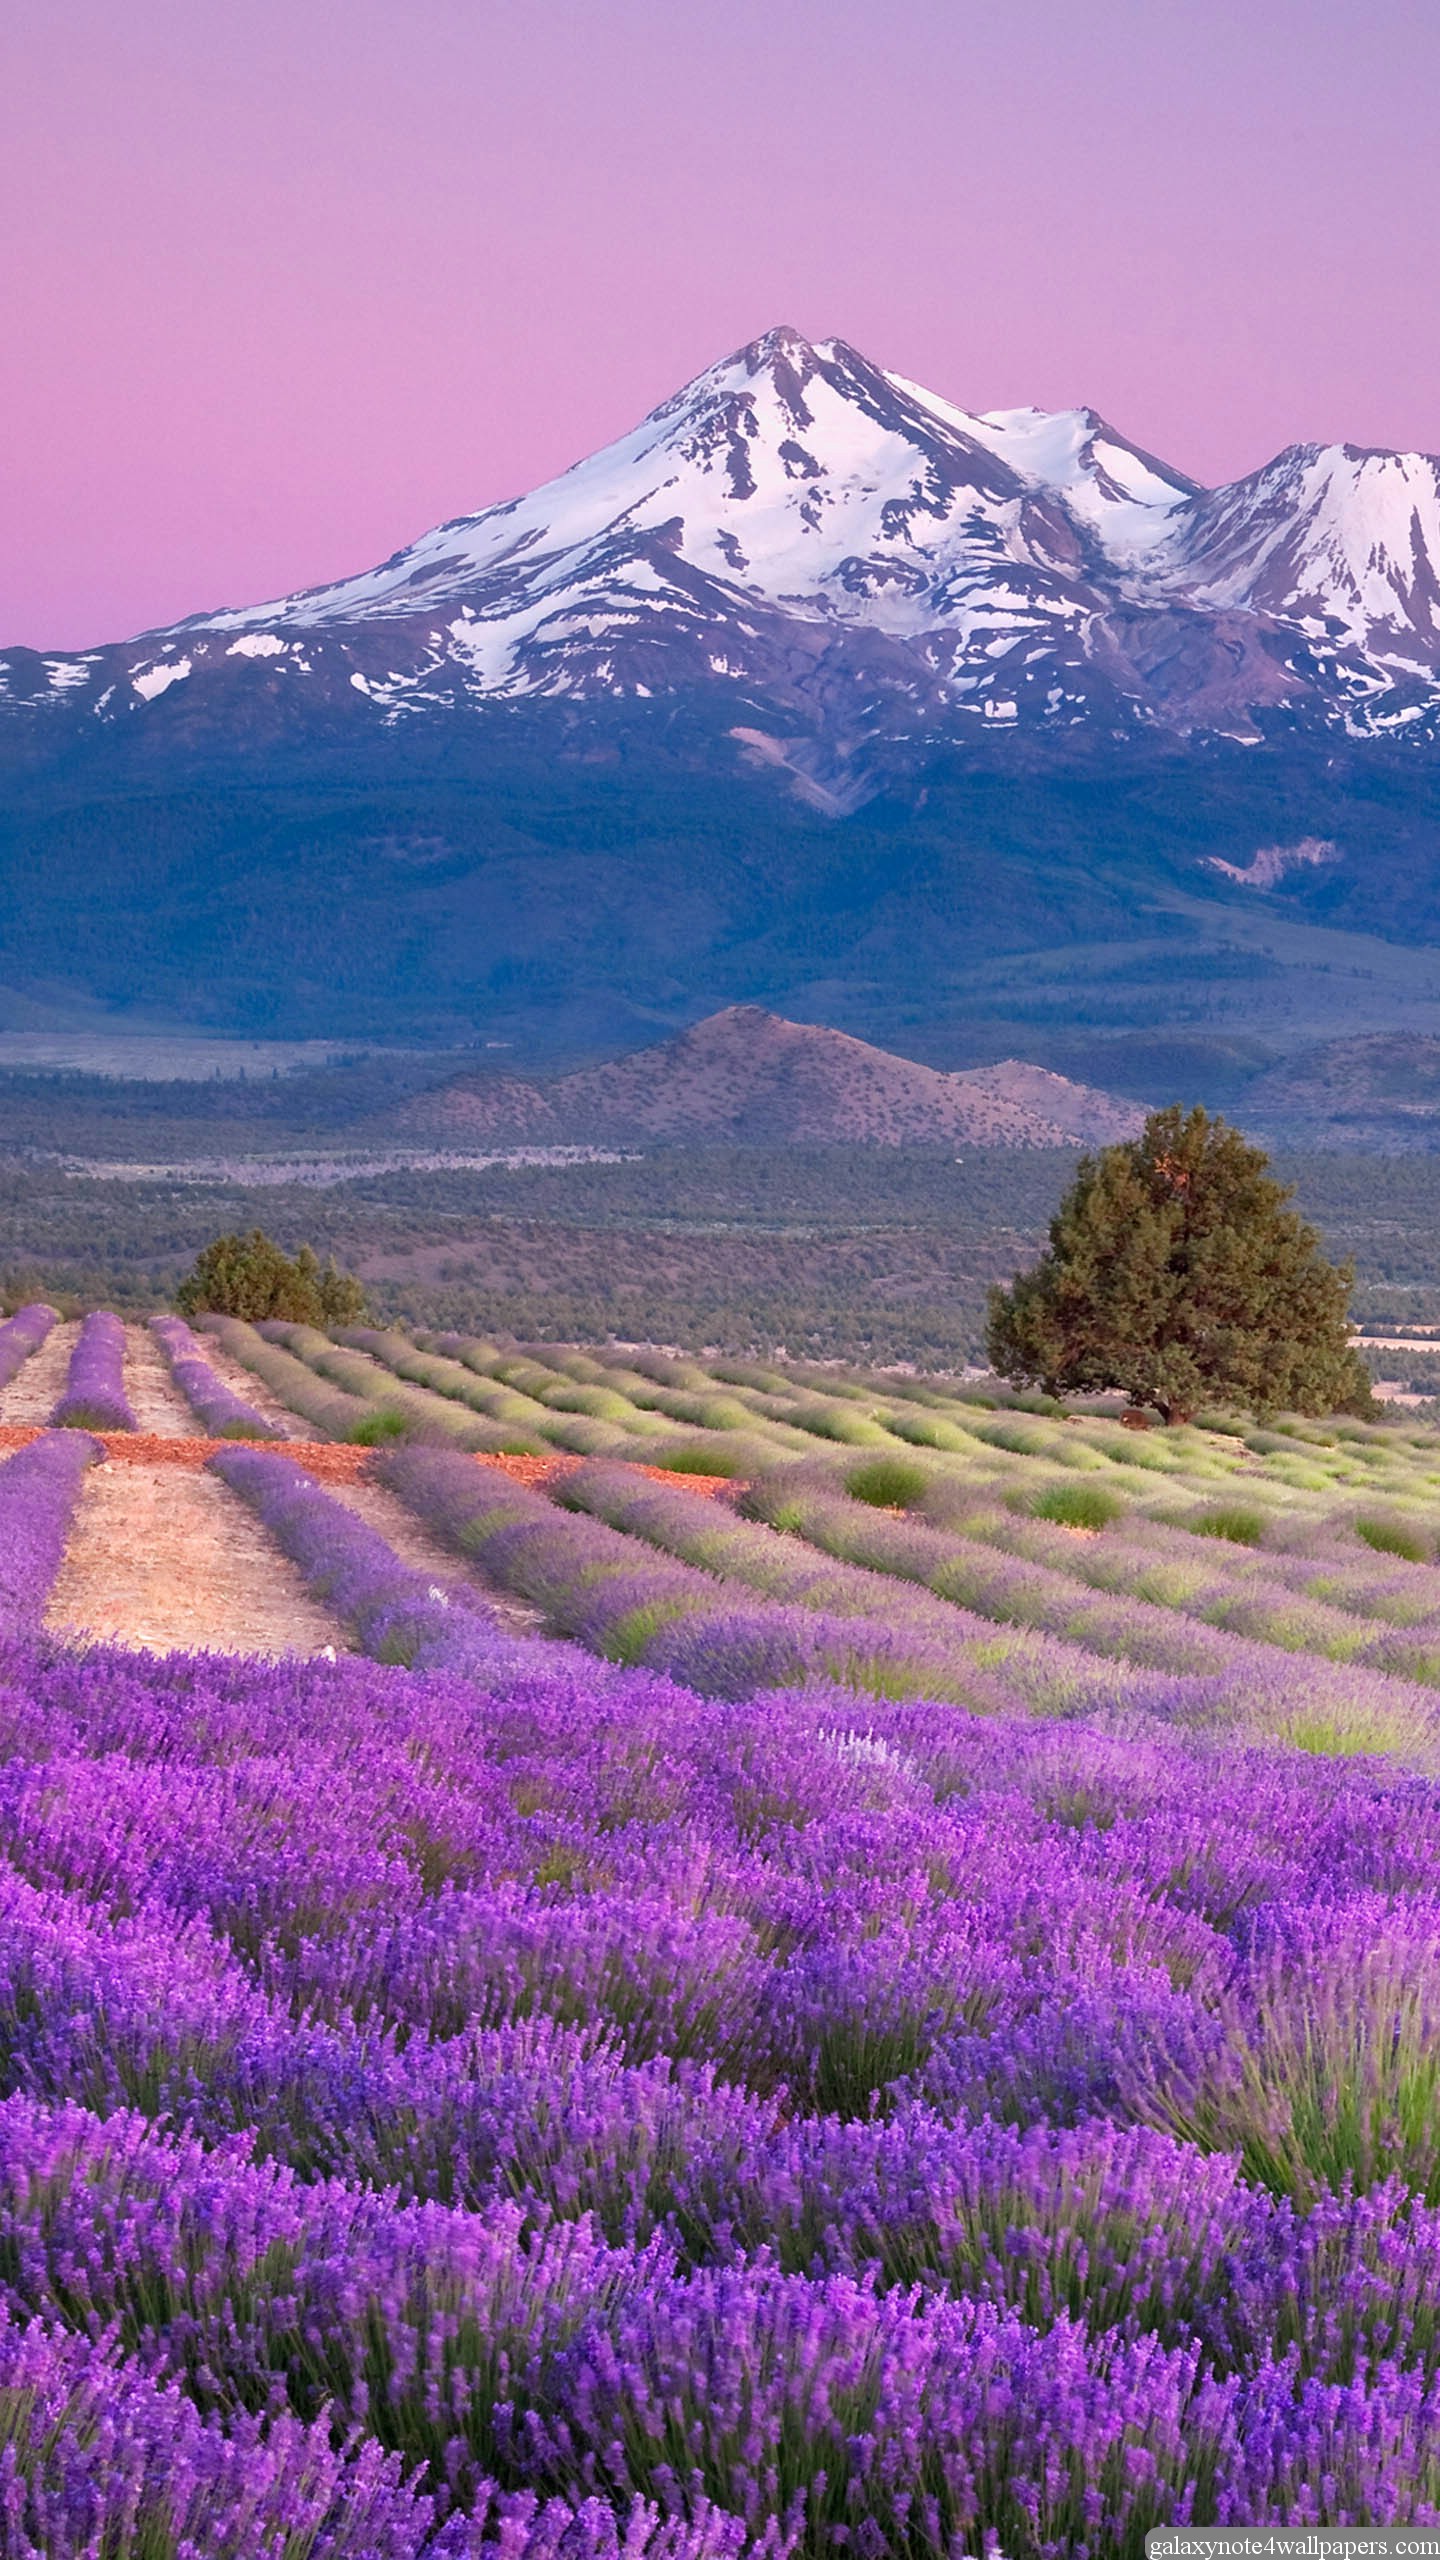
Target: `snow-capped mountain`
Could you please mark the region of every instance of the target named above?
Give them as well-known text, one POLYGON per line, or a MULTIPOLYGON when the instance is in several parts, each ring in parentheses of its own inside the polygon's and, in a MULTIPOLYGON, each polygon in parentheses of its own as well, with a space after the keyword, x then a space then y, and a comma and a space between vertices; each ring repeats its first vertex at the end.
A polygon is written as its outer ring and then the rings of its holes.
POLYGON ((202 614, 131 643, 67 655, 0 655, 0 709, 61 724, 191 720, 252 736, 321 718, 405 730, 502 702, 719 694, 744 752, 803 764, 805 740, 840 754, 924 735, 1134 729, 1251 738, 1288 725, 1430 736, 1440 725, 1440 463, 1429 457, 1298 446, 1230 487, 1208 492, 1129 443, 1091 410, 966 412, 835 342, 778 328, 702 374, 620 440, 530 495, 441 525, 372 571, 263 605, 202 614))
POLYGON ((1290 448, 1261 470, 1216 491, 1196 493, 1150 553, 1151 576, 1204 609, 1253 611, 1297 628, 1313 641, 1345 644, 1362 654, 1379 676, 1436 678, 1440 660, 1440 460, 1426 455, 1307 445, 1290 448))

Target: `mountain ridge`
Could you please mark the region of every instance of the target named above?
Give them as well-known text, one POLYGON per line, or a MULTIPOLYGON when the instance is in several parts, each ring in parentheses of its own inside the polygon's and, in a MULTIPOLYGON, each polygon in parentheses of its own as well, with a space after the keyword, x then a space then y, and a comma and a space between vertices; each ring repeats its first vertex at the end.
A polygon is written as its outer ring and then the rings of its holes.
POLYGON ((1278 720, 1364 737, 1417 728, 1440 735, 1440 462, 1429 456, 1299 444, 1219 490, 1207 490, 1129 441, 1092 409, 965 411, 835 339, 813 342, 782 326, 703 371, 622 437, 535 491, 438 525, 372 569, 257 605, 203 611, 135 640, 78 652, 0 651, 0 714, 35 728, 131 722, 203 694, 222 718, 258 727, 345 711, 350 725, 433 726, 512 700, 645 699, 705 687, 851 746, 991 726, 1054 734, 1096 723, 1257 739, 1278 720))
POLYGON ((594 1054, 741 999, 956 1064, 1031 1055, 1106 1086, 1105 1041, 1184 1031, 1204 1098, 1224 1089, 1235 1039, 1286 1052, 1327 1035, 1440 1031, 1440 854, 1433 756, 1440 734, 1440 463, 1346 447, 1298 446, 1218 492, 1161 462, 1090 409, 964 411, 835 341, 775 330, 706 370, 623 437, 538 491, 437 527, 361 576, 78 653, 0 652, 0 1006, 90 1009, 261 1036, 510 1041, 529 1057, 594 1054))

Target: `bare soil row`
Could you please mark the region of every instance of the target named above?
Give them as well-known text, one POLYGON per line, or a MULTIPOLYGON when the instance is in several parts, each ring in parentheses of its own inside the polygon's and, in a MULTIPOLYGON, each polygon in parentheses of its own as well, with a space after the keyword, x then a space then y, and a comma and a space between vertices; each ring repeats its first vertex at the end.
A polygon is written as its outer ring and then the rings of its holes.
MULTIPOLYGON (((193 1416, 147 1329, 130 1325, 126 1337, 125 1388, 141 1428, 135 1433, 99 1434, 106 1456, 87 1473, 64 1563, 52 1592, 46 1624, 65 1638, 157 1651, 202 1650, 273 1657, 351 1649, 347 1628, 308 1593, 296 1570, 244 1502, 205 1466, 221 1443, 195 1434, 193 1416)), ((542 1633, 538 1613, 494 1588, 433 1540, 386 1488, 369 1480, 369 1450, 291 1438, 284 1451, 387 1539, 403 1563, 438 1580, 470 1579, 507 1626, 522 1634, 542 1633)), ((0 1396, 0 1453, 25 1445, 42 1427, 63 1390, 78 1325, 60 1325, 0 1396)), ((207 1343, 211 1364, 269 1418, 293 1433, 301 1426, 249 1373, 207 1343)), ((559 1456, 484 1459, 528 1485, 544 1484, 574 1469, 581 1460, 559 1456)), ((709 1479, 671 1478, 664 1469, 640 1471, 700 1491, 717 1489, 709 1479)))

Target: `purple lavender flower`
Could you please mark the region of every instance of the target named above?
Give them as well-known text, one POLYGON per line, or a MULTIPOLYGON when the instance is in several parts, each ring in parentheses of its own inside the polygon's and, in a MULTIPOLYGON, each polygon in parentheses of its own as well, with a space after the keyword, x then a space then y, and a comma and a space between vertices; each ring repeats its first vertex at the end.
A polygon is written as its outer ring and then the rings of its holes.
POLYGON ((282 1440, 285 1433, 234 1392, 204 1359, 201 1346, 185 1321, 177 1316, 152 1317, 149 1328, 164 1352, 174 1381, 186 1398, 210 1437, 254 1440, 282 1440))
POLYGON ((86 1318, 72 1354, 66 1390, 51 1416, 52 1425, 100 1431, 133 1431, 138 1425, 124 1391, 125 1329, 120 1319, 108 1310, 96 1310, 86 1318))
POLYGON ((217 1454, 209 1463, 258 1513, 318 1596, 328 1600, 354 1627, 366 1651, 379 1661, 497 1675, 508 1665, 523 1661, 530 1649, 525 1641, 506 1636, 473 1588, 457 1582, 442 1586, 401 1563, 383 1537, 322 1488, 294 1461, 239 1446, 217 1454))
POLYGON ((10 2415, 0 2481, 4 2547, 11 2560, 89 2560, 96 2552, 191 2552, 213 2560, 281 2560, 299 2547, 340 2560, 414 2560, 445 2547, 433 2538, 434 2502, 413 2490, 373 2438, 337 2452, 324 2422, 305 2426, 284 2413, 268 2421, 239 2411, 226 2428, 206 2421, 175 2382, 149 2375, 109 2347, 35 2320, 23 2325, 0 2305, 0 2383, 10 2415))
POLYGON ((47 1432, 0 1464, 0 1629, 12 1631, 38 1622, 61 1563, 84 1473, 100 1454, 99 1444, 81 1432, 47 1432))
POLYGON ((0 1326, 0 1387, 9 1384, 24 1363, 43 1343, 57 1320, 56 1311, 43 1303, 32 1303, 20 1309, 16 1315, 0 1326))
MULTIPOLYGON (((901 1586, 888 1621, 859 1604, 871 1570, 625 1480, 627 1530, 559 1507, 447 1453, 405 1452, 395 1471, 460 1549, 640 1668, 499 1635, 463 1578, 433 1586, 287 1459, 236 1447, 217 1463, 373 1648, 426 1666, 77 1654, 25 1630, 59 1538, 56 1486, 77 1485, 90 1445, 79 1432, 38 1441, 0 1470, 0 1509, 37 1541, 0 1655, 0 2495, 0 2542, 22 2560, 141 2549, 413 2560, 826 2560, 834 2551, 1128 2560, 1150 2522, 1434 2522, 1440 2505, 1440 1801, 1420 1731, 1415 1765, 1299 1753, 1255 1733, 1291 1710, 1295 1658, 1228 1634, 1224 1676, 1126 1669, 901 1586), (988 1686, 982 1714, 913 1684, 953 1674, 988 1686), (1073 1682, 1064 1722, 1029 1711, 1042 1681, 1073 1682), (661 1657, 725 1694, 703 1696, 652 1667, 661 1657)), ((1363 1702, 1374 1673, 1309 1663, 1363 1702)))

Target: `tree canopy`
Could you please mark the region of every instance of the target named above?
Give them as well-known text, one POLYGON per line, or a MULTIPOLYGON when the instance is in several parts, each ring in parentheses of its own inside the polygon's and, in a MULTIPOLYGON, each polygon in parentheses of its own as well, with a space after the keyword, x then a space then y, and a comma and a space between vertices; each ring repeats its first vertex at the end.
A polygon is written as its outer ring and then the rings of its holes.
POLYGON ((360 1281, 338 1269, 332 1257, 322 1266, 310 1246, 302 1246, 293 1260, 260 1228, 222 1236, 203 1249, 176 1294, 175 1303, 180 1314, 220 1313, 258 1322, 273 1319, 324 1326, 353 1322, 365 1312, 365 1295, 360 1281))
POLYGON ((1188 1419, 1206 1400, 1243 1405, 1260 1417, 1282 1409, 1315 1414, 1370 1406, 1370 1380, 1349 1339, 1348 1300, 1354 1271, 1325 1259, 1316 1233, 1288 1204, 1293 1194, 1270 1176, 1267 1157, 1221 1119, 1176 1105, 1151 1114, 1139 1138, 1085 1157, 1049 1229, 1049 1248, 1033 1268, 990 1295, 987 1349, 995 1370, 1016 1384, 1039 1385, 1052 1394, 1122 1389, 1136 1406, 1153 1406, 1167 1423, 1188 1419))

